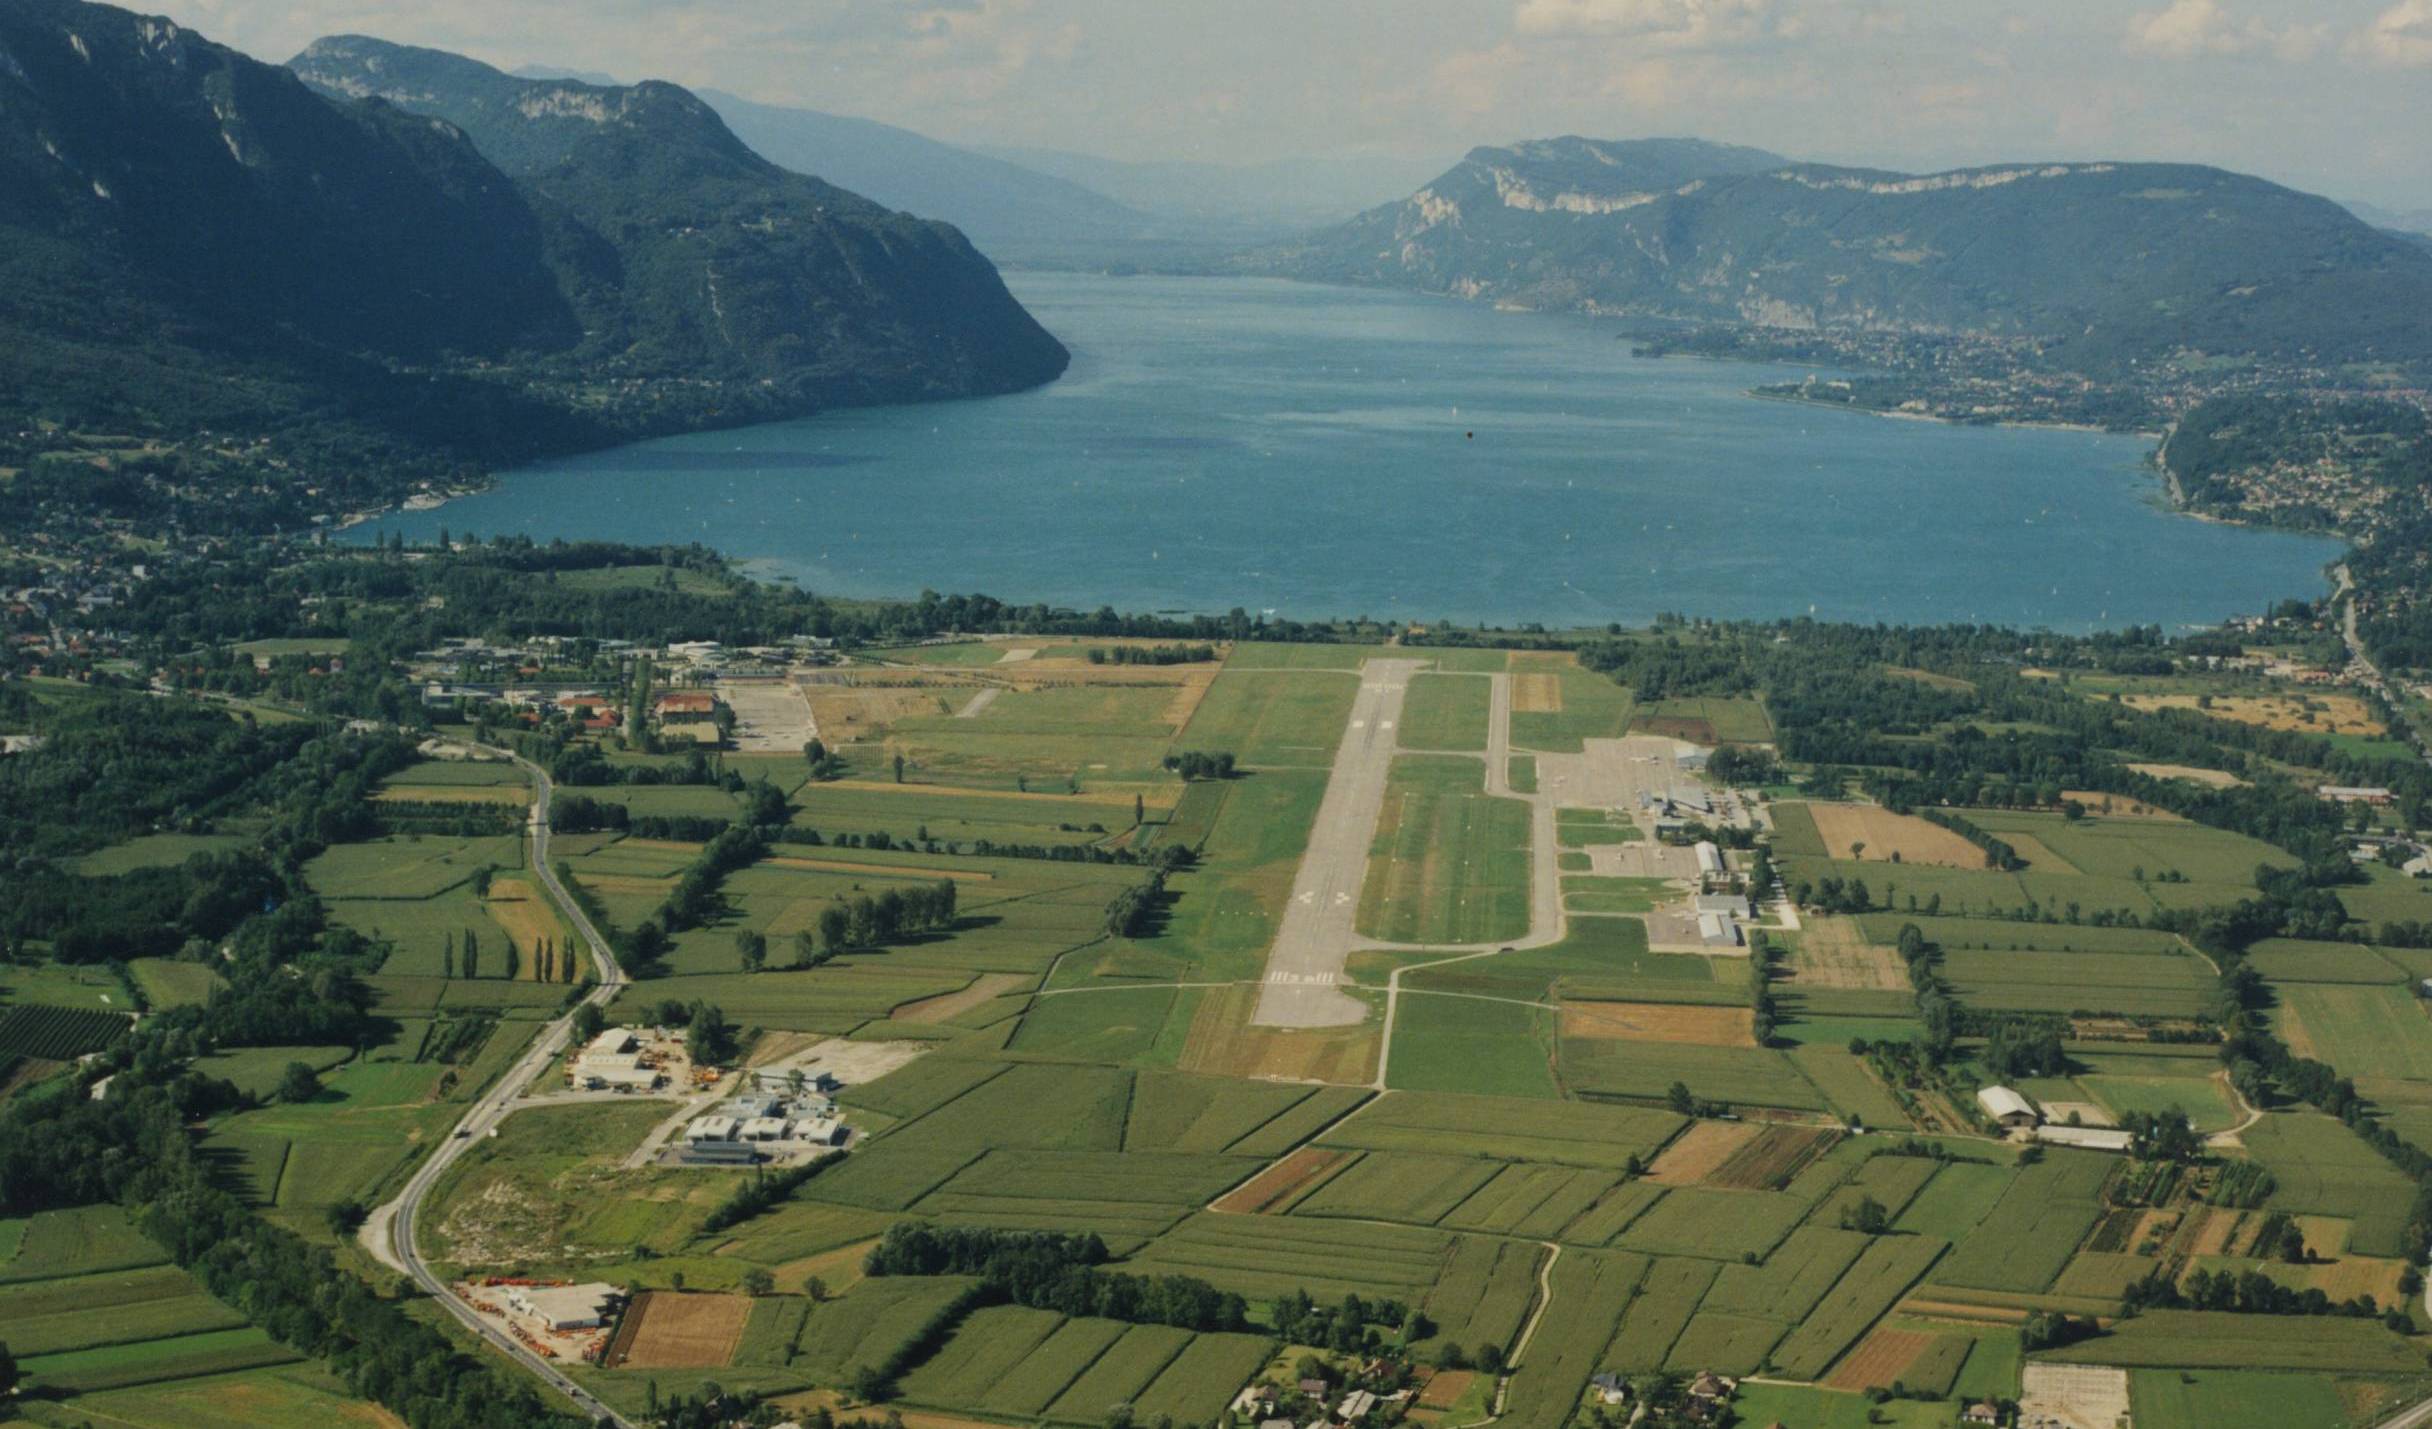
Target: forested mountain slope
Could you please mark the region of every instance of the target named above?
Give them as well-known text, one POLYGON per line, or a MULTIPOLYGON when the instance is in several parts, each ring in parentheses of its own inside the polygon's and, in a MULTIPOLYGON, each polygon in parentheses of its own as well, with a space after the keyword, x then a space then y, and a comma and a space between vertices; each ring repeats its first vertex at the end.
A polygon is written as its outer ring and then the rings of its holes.
POLYGON ((1523 305, 1773 325, 1976 333, 2036 341, 2062 360, 2091 370, 2181 350, 2335 361, 2432 356, 2432 253, 2363 222, 2337 204, 2250 177, 2194 165, 2095 162, 2004 165, 1921 176, 1791 162, 1751 150, 1677 140, 1611 143, 1568 138, 1479 151, 1409 198, 1251 261, 1260 269, 1315 280, 1389 284, 1523 305))

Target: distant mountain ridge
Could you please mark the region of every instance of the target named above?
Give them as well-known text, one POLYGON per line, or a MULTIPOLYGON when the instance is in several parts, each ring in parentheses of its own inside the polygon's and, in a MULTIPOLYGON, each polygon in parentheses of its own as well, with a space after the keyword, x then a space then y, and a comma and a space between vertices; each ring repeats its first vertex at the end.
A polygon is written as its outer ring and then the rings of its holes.
POLYGON ((2379 228, 2416 235, 2432 235, 2432 208, 2403 211, 2394 211, 2359 201, 2348 201, 2343 205, 2363 220, 2379 228))
POLYGON ((220 450, 276 437, 283 460, 338 488, 377 468, 479 466, 641 434, 802 413, 834 404, 1003 392, 1054 378, 1068 355, 1007 293, 994 268, 949 226, 909 218, 767 164, 686 91, 667 85, 615 89, 510 79, 467 61, 430 61, 427 76, 495 76, 495 101, 455 121, 380 98, 338 98, 171 22, 81 0, 8 0, 0 6, 0 421, 188 438, 208 431, 220 450))
POLYGON ((816 176, 888 205, 952 221, 988 252, 1028 252, 1065 243, 1103 243, 1151 237, 1160 221, 1081 185, 876 121, 754 102, 715 91, 701 93, 743 142, 782 168, 816 176))
POLYGON ((1925 176, 1801 163, 1753 150, 1686 140, 1599 141, 1566 138, 1479 149, 1415 194, 1304 240, 1249 256, 1240 266, 1304 279, 1390 285, 1533 307, 1814 328, 1840 327, 1995 335, 2041 342, 2066 361, 2099 367, 2184 350, 2330 360, 2432 357, 2432 265, 2424 248, 2368 226, 2335 203, 2253 178, 2195 165, 2101 162, 1998 165, 1925 176))

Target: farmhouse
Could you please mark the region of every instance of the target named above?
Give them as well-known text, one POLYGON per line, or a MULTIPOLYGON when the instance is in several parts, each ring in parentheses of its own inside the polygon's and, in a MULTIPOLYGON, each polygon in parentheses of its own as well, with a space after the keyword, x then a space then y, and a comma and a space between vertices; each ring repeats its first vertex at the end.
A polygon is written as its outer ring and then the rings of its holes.
POLYGON ((662 720, 704 719, 714 716, 718 703, 717 697, 708 691, 670 691, 659 696, 654 705, 654 713, 662 720))
POLYGON ((623 1292, 606 1282, 567 1286, 508 1286, 502 1298, 508 1311, 541 1332, 559 1332, 600 1327, 623 1292))
POLYGON ((1366 1390, 1355 1390, 1344 1397, 1337 1409, 1338 1417, 1346 1423, 1354 1423, 1363 1419, 1375 1409, 1379 1399, 1374 1393, 1366 1390))
POLYGON ((2040 1120, 2040 1115, 2033 1104, 2026 1097, 2007 1087, 1993 1086, 1980 1089, 1976 1097, 1987 1116, 2006 1129, 2034 1128, 2040 1120))

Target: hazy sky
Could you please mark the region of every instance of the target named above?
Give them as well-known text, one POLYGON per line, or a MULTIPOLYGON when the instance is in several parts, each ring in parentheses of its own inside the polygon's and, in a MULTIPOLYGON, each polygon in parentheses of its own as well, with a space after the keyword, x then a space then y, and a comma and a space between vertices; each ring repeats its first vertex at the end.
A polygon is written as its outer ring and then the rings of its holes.
POLYGON ((878 118, 947 139, 1077 149, 1125 158, 1196 157, 1238 161, 1365 150, 1450 160, 1471 145, 1565 132, 1611 138, 1680 133, 1759 145, 1801 157, 1909 168, 2037 158, 2168 158, 2223 163, 2336 196, 2432 208, 2432 0, 1508 0, 136 0, 263 57, 282 60, 316 35, 347 30, 458 50, 506 67, 542 63, 726 89, 757 99, 878 118))

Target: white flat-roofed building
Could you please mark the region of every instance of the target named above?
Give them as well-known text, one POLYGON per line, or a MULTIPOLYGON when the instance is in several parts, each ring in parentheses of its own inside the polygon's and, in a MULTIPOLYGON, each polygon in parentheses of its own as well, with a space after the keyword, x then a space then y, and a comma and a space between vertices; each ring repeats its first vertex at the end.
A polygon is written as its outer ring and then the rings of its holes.
POLYGON ((611 1056, 632 1053, 638 1046, 638 1038, 631 1029, 619 1027, 603 1030, 587 1044, 583 1052, 584 1057, 611 1056))
POLYGON ((725 1141, 735 1139, 738 1125, 734 1118, 721 1115, 708 1115, 696 1118, 686 1126, 684 1135, 687 1141, 725 1141))
POLYGON ((614 1089, 655 1090, 663 1081, 663 1074, 656 1069, 636 1066, 603 1068, 586 1066, 581 1070, 580 1079, 593 1089, 614 1089))
POLYGON ((2035 1128, 2036 1141, 2081 1149, 2125 1153, 2132 1150, 2135 1141, 2131 1132, 2118 1128, 2091 1127, 2044 1124, 2035 1128))
POLYGON ((741 1122, 738 1133, 741 1140, 753 1142, 769 1142, 787 1139, 789 1127, 785 1118, 771 1116, 760 1116, 747 1119, 741 1122))
POLYGON ((501 1298, 507 1311, 540 1330, 552 1332, 596 1328, 604 1324, 609 1311, 622 1292, 605 1282, 555 1287, 517 1286, 506 1288, 501 1298))
POLYGON ((840 1118, 822 1116, 794 1122, 794 1140, 817 1145, 840 1145, 848 1136, 848 1128, 840 1118))
POLYGON ((1699 913, 1696 918, 1701 944, 1712 947, 1735 947, 1741 944, 1741 935, 1735 922, 1727 916, 1715 913, 1699 913))
POLYGON ((1693 910, 1700 914, 1717 914, 1732 918, 1741 918, 1749 915, 1751 906, 1747 896, 1736 894, 1697 894, 1693 900, 1693 910))

